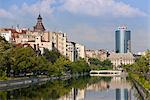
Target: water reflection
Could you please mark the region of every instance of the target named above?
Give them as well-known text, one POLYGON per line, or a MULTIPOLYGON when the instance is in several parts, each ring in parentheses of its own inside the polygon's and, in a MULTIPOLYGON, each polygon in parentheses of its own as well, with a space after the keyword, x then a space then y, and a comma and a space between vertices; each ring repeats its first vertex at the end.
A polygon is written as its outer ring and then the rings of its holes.
POLYGON ((101 80, 97 82, 91 84, 87 84, 87 87, 83 89, 76 89, 72 88, 72 91, 68 94, 60 98, 59 100, 136 100, 139 98, 137 98, 133 95, 135 90, 135 88, 133 91, 133 88, 130 82, 125 79, 127 78, 115 77, 111 78, 107 77, 101 77, 101 80))
POLYGON ((67 80, 62 80, 64 81, 57 80, 41 84, 32 85, 26 88, 16 89, 15 90, 3 91, 0 92, 0 100, 8 100, 12 99, 23 100, 57 100, 55 99, 62 100, 137 100, 137 99, 134 94, 137 93, 134 88, 130 82, 125 79, 127 78, 115 77, 81 77, 79 78, 75 78, 67 80))

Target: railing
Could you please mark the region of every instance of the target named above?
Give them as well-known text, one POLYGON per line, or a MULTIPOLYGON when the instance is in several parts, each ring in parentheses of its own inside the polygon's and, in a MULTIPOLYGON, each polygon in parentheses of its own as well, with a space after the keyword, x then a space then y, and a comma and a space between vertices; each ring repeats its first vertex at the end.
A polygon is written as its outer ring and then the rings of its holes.
POLYGON ((92 70, 91 72, 90 70, 90 75, 93 76, 120 76, 122 72, 123 71, 113 70, 98 70, 100 71, 96 70, 92 70))

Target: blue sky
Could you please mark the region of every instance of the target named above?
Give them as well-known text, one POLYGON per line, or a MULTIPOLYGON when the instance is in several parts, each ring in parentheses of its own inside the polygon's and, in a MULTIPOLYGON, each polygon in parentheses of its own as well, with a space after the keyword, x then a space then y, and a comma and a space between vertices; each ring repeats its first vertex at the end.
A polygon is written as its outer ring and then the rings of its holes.
POLYGON ((75 41, 85 45, 87 49, 102 49, 115 50, 115 33, 114 33, 118 26, 125 25, 131 30, 132 42, 132 51, 135 52, 142 51, 150 48, 150 21, 150 4, 149 0, 0 0, 0 27, 8 27, 20 25, 20 27, 24 27, 31 28, 35 25, 38 14, 41 13, 43 18, 43 22, 47 30, 52 31, 58 31, 67 32, 69 40, 75 41))

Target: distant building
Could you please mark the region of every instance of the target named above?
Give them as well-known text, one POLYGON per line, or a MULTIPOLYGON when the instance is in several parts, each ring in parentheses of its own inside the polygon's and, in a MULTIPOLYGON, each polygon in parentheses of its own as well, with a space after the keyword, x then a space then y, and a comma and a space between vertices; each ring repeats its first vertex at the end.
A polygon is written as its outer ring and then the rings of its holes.
POLYGON ((4 37, 9 43, 16 43, 16 40, 20 37, 17 37, 21 34, 25 34, 26 32, 26 30, 25 29, 19 30, 16 28, 17 29, 9 28, 1 28, 0 31, 0 36, 4 37))
POLYGON ((116 48, 116 53, 124 53, 131 52, 131 31, 126 29, 128 28, 126 27, 122 26, 124 27, 119 27, 117 31, 116 29, 115 36, 115 40, 116 44, 115 42, 116 46, 115 44, 116 48))
POLYGON ((77 54, 77 59, 81 58, 85 58, 85 46, 80 44, 76 43, 75 48, 76 46, 77 54))
POLYGON ((77 54, 76 45, 75 47, 76 43, 75 42, 71 42, 67 41, 67 46, 66 44, 67 50, 66 48, 67 51, 66 56, 69 60, 73 62, 77 60, 77 54))
POLYGON ((109 57, 108 58, 111 62, 113 64, 114 68, 119 68, 119 66, 129 64, 133 64, 134 63, 134 59, 135 59, 133 55, 134 54, 128 53, 110 53, 109 57))
POLYGON ((67 41, 67 47, 66 45, 67 49, 66 48, 67 51, 66 56, 69 60, 73 62, 74 61, 76 61, 80 59, 81 58, 85 58, 85 46, 74 42, 71 42, 67 41))
POLYGON ((12 40, 11 35, 12 37, 12 31, 11 30, 1 29, 0 32, 0 36, 4 38, 5 38, 6 41, 11 42, 12 40))
POLYGON ((67 34, 62 32, 52 32, 52 42, 54 43, 54 47, 63 55, 66 56, 66 50, 67 38, 67 34))
POLYGON ((74 42, 67 42, 67 34, 62 32, 54 32, 46 31, 46 30, 43 24, 41 15, 39 14, 36 25, 33 28, 33 30, 26 29, 22 29, 16 28, 17 29, 9 28, 4 28, 0 29, 0 36, 4 37, 8 42, 16 44, 18 46, 30 46, 36 51, 39 53, 43 54, 45 48, 49 50, 57 50, 58 52, 72 61, 76 61, 80 58, 85 58, 85 46, 74 42))
MULTIPOLYGON (((30 46, 36 50, 36 51, 40 50, 42 55, 44 52, 44 48, 49 49, 47 50, 52 50, 53 48, 53 44, 51 40, 49 39, 48 41, 44 40, 43 39, 44 34, 43 36, 44 32, 43 34, 40 33, 39 35, 39 32, 32 32, 35 34, 31 36, 35 38, 33 39, 29 38, 29 40, 25 43, 30 44, 30 46)), ((51 35, 48 31, 47 34, 50 34, 51 35)), ((29 34, 28 33, 28 35, 29 35, 29 34)))
POLYGON ((88 58, 97 58, 97 55, 96 50, 91 50, 89 49, 85 51, 87 59, 88 58))
POLYGON ((107 51, 103 49, 99 49, 101 50, 86 50, 85 53, 87 58, 96 58, 102 61, 107 59, 107 51))

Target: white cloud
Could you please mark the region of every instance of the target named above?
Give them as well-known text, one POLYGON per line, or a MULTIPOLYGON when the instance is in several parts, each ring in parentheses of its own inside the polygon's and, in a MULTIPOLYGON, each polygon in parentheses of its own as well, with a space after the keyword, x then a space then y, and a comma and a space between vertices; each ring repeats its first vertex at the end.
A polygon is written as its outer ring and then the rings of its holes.
POLYGON ((25 15, 25 16, 30 14, 31 15, 36 15, 40 13, 43 15, 49 16, 50 14, 51 16, 54 10, 54 8, 52 6, 53 3, 55 3, 55 0, 43 0, 41 1, 37 1, 37 2, 32 4, 28 4, 25 2, 20 6, 16 5, 12 5, 8 10, 7 12, 8 14, 6 15, 11 14, 13 16, 17 16, 18 18, 18 14, 20 16, 25 15))
POLYGON ((44 15, 51 15, 56 12, 61 10, 71 12, 69 13, 78 14, 83 14, 93 16, 106 16, 111 15, 111 17, 129 17, 142 16, 146 16, 146 14, 138 9, 138 8, 131 7, 131 6, 122 2, 119 2, 115 0, 38 0, 37 2, 32 4, 28 4, 24 2, 20 7, 18 5, 14 5, 10 7, 11 8, 7 10, 9 11, 3 10, 5 9, 0 9, 0 16, 7 17, 5 16, 9 17, 21 15, 25 15, 30 14, 34 15, 40 13, 41 13, 44 15))
POLYGON ((10 17, 8 18, 12 18, 12 14, 9 12, 3 9, 0 9, 0 17, 6 18, 10 17))
POLYGON ((93 16, 110 15, 117 17, 130 17, 141 16, 145 16, 146 14, 138 9, 138 8, 131 7, 131 6, 122 2, 119 2, 115 0, 63 0, 64 2, 64 3, 60 8, 60 9, 67 10, 69 12, 76 14, 85 14, 93 16))
POLYGON ((54 3, 54 0, 43 0, 40 2, 41 1, 34 3, 36 4, 29 5, 25 3, 22 5, 22 11, 30 13, 37 13, 48 14, 52 14, 53 10, 54 9, 50 6, 54 3))
MULTIPOLYGON (((0 18, 6 18, 10 20, 6 20, 0 19, 0 22, 7 23, 10 25, 18 24, 29 25, 34 25, 35 21, 32 17, 36 15, 40 12, 44 18, 46 20, 45 15, 48 19, 49 18, 44 24, 49 23, 50 20, 54 20, 54 22, 51 22, 50 25, 61 23, 63 26, 67 26, 68 23, 72 27, 64 29, 68 31, 69 38, 72 38, 69 40, 71 40, 88 45, 91 47, 104 47, 102 48, 108 47, 113 48, 114 46, 114 30, 116 26, 112 27, 105 27, 108 25, 104 25, 103 27, 98 26, 96 27, 92 26, 92 24, 84 22, 85 21, 81 22, 78 21, 74 24, 70 24, 69 21, 73 21, 72 20, 66 19, 63 17, 66 22, 67 23, 62 23, 61 21, 61 17, 63 16, 57 16, 57 14, 55 20, 54 18, 50 19, 51 15, 52 15, 58 11, 59 14, 60 9, 64 11, 65 12, 67 11, 71 13, 76 15, 80 14, 92 16, 102 16, 110 18, 113 17, 127 17, 146 16, 148 15, 143 12, 139 10, 141 9, 136 8, 122 2, 119 2, 119 0, 38 0, 33 4, 24 3, 21 5, 13 5, 9 8, 7 8, 7 10, 0 8, 0 18), (84 23, 85 24, 81 24, 79 23, 84 23), (73 25, 78 24, 75 26, 73 25)), ((147 45, 149 38, 148 40, 149 36, 147 34, 145 39, 145 35, 141 34, 139 36, 136 34, 135 39, 133 37, 133 44, 135 44, 135 49, 140 48, 144 48, 148 47, 147 45), (140 38, 142 41, 137 40, 140 38), (143 41, 144 38, 144 43, 143 41), (137 43, 135 42, 138 41, 137 43)), ((140 29, 135 26, 135 30, 139 31, 140 29)), ((146 33, 143 29, 140 33, 146 33)), ((106 21, 110 26, 111 22, 110 21, 108 22, 106 21)), ((112 23, 115 24, 119 24, 119 22, 115 22, 117 23, 112 23)), ((127 23, 131 23, 128 20, 127 23)), ((141 23, 139 24, 146 25, 142 23, 141 23)), ((133 32, 133 33, 137 33, 138 32, 133 32)), ((123 22, 122 20, 120 23, 123 22)), ((105 21, 107 18, 105 19, 104 17, 105 21)), ((97 22, 98 23, 101 21, 97 22)))

